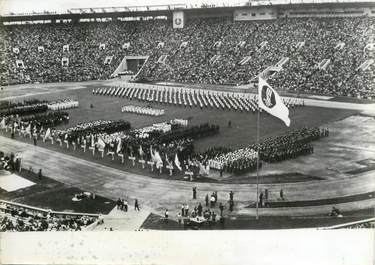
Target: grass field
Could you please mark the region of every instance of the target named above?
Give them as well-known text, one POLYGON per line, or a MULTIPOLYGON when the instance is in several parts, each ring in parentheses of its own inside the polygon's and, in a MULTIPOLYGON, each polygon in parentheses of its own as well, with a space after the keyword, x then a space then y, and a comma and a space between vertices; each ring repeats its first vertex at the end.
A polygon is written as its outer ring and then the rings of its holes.
MULTIPOLYGON (((123 119, 131 122, 133 128, 140 128, 154 123, 161 122, 177 118, 189 119, 189 124, 199 124, 207 122, 220 125, 220 133, 216 136, 196 141, 195 150, 204 150, 212 146, 222 145, 237 148, 253 143, 256 139, 256 124, 257 114, 213 109, 201 109, 196 107, 190 108, 163 104, 143 102, 136 100, 106 96, 96 96, 92 95, 91 91, 94 86, 88 88, 73 90, 68 90, 52 94, 47 94, 38 96, 39 99, 45 99, 49 100, 65 98, 73 98, 79 100, 80 106, 78 109, 69 110, 70 116, 70 120, 69 124, 62 127, 69 127, 81 122, 98 120, 99 119, 123 119), (166 115, 157 117, 145 116, 127 113, 121 113, 121 107, 125 105, 152 106, 152 107, 165 109, 166 115), (232 122, 232 127, 228 128, 228 121, 232 122), (93 104, 94 108, 90 109, 90 104, 93 104)), ((323 126, 330 122, 340 120, 358 112, 351 110, 334 109, 314 107, 303 107, 290 110, 291 124, 289 129, 278 119, 266 114, 261 115, 260 139, 270 136, 281 134, 289 130, 306 126, 323 126)))
MULTIPOLYGON (((79 100, 80 108, 69 110, 70 116, 69 124, 58 127, 64 128, 76 125, 77 123, 104 119, 122 119, 131 122, 133 128, 138 128, 177 118, 188 119, 190 124, 199 124, 207 122, 220 125, 220 133, 212 137, 202 139, 195 141, 195 151, 203 151, 212 146, 227 146, 235 149, 256 142, 256 127, 257 115, 252 113, 207 109, 184 107, 155 103, 150 103, 109 96, 97 96, 92 94, 92 89, 98 86, 90 85, 85 88, 58 90, 53 93, 38 95, 38 99, 55 100, 65 98, 71 98, 79 100), (166 115, 158 117, 146 116, 121 112, 121 106, 130 105, 151 106, 165 109, 166 115), (232 124, 231 128, 227 127, 230 120, 232 124), (89 108, 92 103, 95 108, 89 108)), ((261 126, 260 131, 261 139, 269 136, 282 134, 289 130, 306 126, 327 126, 332 122, 341 120, 358 112, 351 110, 312 107, 306 106, 290 109, 290 115, 292 122, 290 128, 286 127, 281 121, 265 113, 261 114, 261 126)), ((183 173, 176 172, 171 178, 166 171, 162 175, 141 168, 138 164, 134 167, 127 165, 123 165, 117 160, 112 162, 109 157, 102 159, 98 153, 94 157, 88 152, 77 152, 39 141, 38 145, 46 147, 50 149, 68 154, 133 173, 150 176, 156 178, 163 178, 183 180, 183 173)), ((282 183, 308 181, 320 179, 319 175, 302 172, 296 167, 291 170, 273 170, 264 173, 260 183, 282 183)), ((247 175, 219 178, 218 173, 213 172, 210 178, 201 178, 196 181, 203 182, 242 183, 256 183, 255 177, 247 175)), ((20 137, 16 139, 30 143, 30 139, 20 137)), ((262 171, 269 167, 267 165, 262 171)), ((307 158, 302 156, 302 160, 307 158)))
MULTIPOLYGON (((220 133, 212 137, 202 139, 195 141, 195 150, 202 151, 213 146, 228 146, 234 148, 242 147, 254 142, 256 138, 256 123, 257 115, 252 113, 219 110, 213 109, 188 108, 163 104, 143 102, 136 100, 106 96, 94 96, 91 92, 96 86, 71 90, 60 90, 55 93, 40 95, 39 99, 55 100, 63 98, 73 98, 79 100, 80 108, 69 110, 70 116, 69 124, 58 127, 64 128, 76 125, 77 123, 104 119, 123 119, 131 122, 133 128, 138 128, 150 125, 154 123, 179 118, 189 119, 189 124, 199 124, 207 122, 220 125, 220 133), (123 105, 150 105, 156 108, 164 108, 167 114, 160 117, 154 117, 120 112, 123 105), (232 124, 231 128, 227 127, 229 120, 232 124), (89 108, 91 103, 95 108, 89 108)), ((281 121, 267 114, 261 114, 261 139, 273 135, 278 135, 292 129, 304 126, 324 126, 334 121, 340 120, 357 112, 350 110, 311 107, 305 106, 289 110, 292 122, 290 129, 286 127, 281 121)), ((127 165, 123 165, 117 160, 112 162, 109 157, 102 159, 98 153, 94 158, 90 152, 77 152, 39 141, 38 145, 85 159, 92 160, 98 163, 130 172, 143 175, 145 174, 155 178, 163 178, 183 180, 183 173, 176 172, 171 178, 166 171, 162 175, 141 168, 138 164, 134 167, 127 165)), ((321 178, 307 174, 300 174, 299 170, 288 172, 272 172, 264 174, 261 183, 283 183, 315 180, 321 178)), ((226 178, 219 178, 218 173, 207 178, 201 178, 196 181, 203 182, 242 183, 256 183, 255 177, 246 175, 226 178)), ((21 137, 16 138, 29 143, 31 139, 25 139, 21 137)))

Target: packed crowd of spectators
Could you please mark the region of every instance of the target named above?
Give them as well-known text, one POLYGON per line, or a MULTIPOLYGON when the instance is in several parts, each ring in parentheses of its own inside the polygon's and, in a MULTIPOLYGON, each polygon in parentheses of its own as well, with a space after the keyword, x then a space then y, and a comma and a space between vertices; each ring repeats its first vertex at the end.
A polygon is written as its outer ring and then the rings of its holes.
POLYGON ((303 28, 315 29, 305 33, 311 35, 300 40, 306 42, 303 46, 295 50, 289 54, 289 60, 283 70, 271 77, 271 83, 275 86, 282 89, 286 89, 297 92, 309 92, 327 95, 338 96, 366 97, 375 95, 373 89, 375 84, 374 65, 370 65, 366 70, 358 69, 366 60, 374 59, 374 51, 366 47, 369 43, 374 43, 374 19, 370 18, 351 18, 349 19, 335 19, 305 20, 303 28), (330 60, 329 64, 323 69, 315 67, 325 59, 330 60))
POLYGON ((375 227, 375 223, 374 221, 370 221, 368 222, 360 223, 352 225, 345 227, 342 228, 349 229, 353 229, 366 228, 370 228, 374 229, 375 227))
POLYGON ((0 29, 0 38, 4 41, 0 42, 0 81, 1 85, 30 82, 78 81, 109 78, 125 55, 135 55, 150 56, 139 77, 154 80, 216 84, 246 84, 268 67, 274 65, 284 57, 290 58, 281 71, 270 77, 273 85, 278 88, 299 92, 310 92, 328 95, 357 96, 369 97, 374 95, 374 64, 363 71, 357 68, 367 60, 374 58, 373 50, 364 48, 370 43, 374 42, 374 19, 369 17, 347 18, 288 18, 266 21, 235 22, 225 17, 188 20, 184 29, 173 29, 170 21, 164 20, 133 21, 121 22, 30 25, 7 26, 0 29), (316 66, 325 59, 330 61, 323 70, 316 66), (25 68, 16 66, 16 60, 22 60, 25 68), (106 56, 114 56, 109 64, 104 63, 106 56), (168 55, 163 63, 157 62, 162 55, 168 55), (250 59, 245 65, 240 63, 247 55, 250 59), (62 57, 68 58, 69 62, 63 67, 62 57), (69 49, 64 49, 63 45, 69 45, 69 49), (14 52, 12 48, 17 48, 19 52, 14 52), (131 44, 124 48, 125 43, 131 44), (343 46, 337 45, 344 42, 343 46))
POLYGON ((172 28, 169 23, 161 21, 125 22, 61 24, 25 25, 0 27, 0 62, 0 81, 2 85, 33 82, 51 82, 97 80, 108 78, 119 64, 125 55, 147 55, 154 47, 157 38, 164 35, 164 28, 172 28), (22 60, 25 67, 18 67, 15 60, 22 60), (105 64, 106 56, 114 56, 109 64, 105 64), (124 50, 123 43, 131 42, 131 46, 124 50), (63 65, 63 58, 67 58, 67 64, 63 65), (19 52, 14 52, 13 48, 17 48, 19 52))
POLYGON ((67 213, 56 213, 51 211, 41 210, 25 206, 20 206, 3 202, 0 206, 0 232, 6 232, 41 231, 80 231, 87 226, 95 222, 98 218, 93 216, 81 215, 74 215, 67 213))
POLYGON ((373 52, 365 48, 367 44, 372 43, 374 34, 372 27, 375 19, 369 18, 311 18, 309 19, 281 19, 273 21, 243 22, 234 22, 223 19, 200 20, 189 23, 186 28, 187 36, 183 40, 188 42, 187 47, 180 49, 176 47, 171 51, 166 64, 154 64, 154 68, 145 67, 145 75, 154 79, 165 79, 180 82, 192 82, 218 84, 234 83, 239 84, 249 83, 255 76, 270 66, 274 65, 284 57, 288 57, 289 61, 283 70, 271 78, 272 83, 275 87, 298 92, 310 92, 331 95, 358 96, 373 96, 374 75, 373 66, 364 71, 356 69, 368 59, 373 58, 373 52), (331 59, 326 70, 320 70, 315 67, 324 59, 331 59), (250 56, 250 61, 242 66, 239 62, 246 56, 250 56), (335 47, 340 43, 346 43, 342 49, 335 47), (211 60, 216 56, 217 60, 211 60))

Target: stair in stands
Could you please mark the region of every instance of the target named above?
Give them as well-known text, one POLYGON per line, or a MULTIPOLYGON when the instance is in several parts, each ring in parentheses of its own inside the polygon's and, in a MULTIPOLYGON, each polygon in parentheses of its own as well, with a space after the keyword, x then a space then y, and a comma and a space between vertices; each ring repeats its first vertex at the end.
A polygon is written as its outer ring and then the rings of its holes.
POLYGON ((367 60, 360 65, 360 66, 355 70, 360 71, 358 70, 365 71, 373 64, 374 64, 374 59, 370 59, 368 60, 367 60))

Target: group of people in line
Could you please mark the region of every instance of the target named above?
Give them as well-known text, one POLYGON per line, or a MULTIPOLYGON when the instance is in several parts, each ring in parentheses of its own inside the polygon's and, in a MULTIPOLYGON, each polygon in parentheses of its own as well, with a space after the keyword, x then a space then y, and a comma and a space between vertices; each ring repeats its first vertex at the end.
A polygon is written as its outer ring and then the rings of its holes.
MULTIPOLYGON (((93 95, 103 95, 129 98, 130 100, 137 99, 140 101, 145 101, 157 103, 171 104, 180 106, 191 107, 196 106, 201 108, 215 108, 223 110, 245 111, 254 113, 259 110, 257 102, 257 95, 247 93, 239 92, 234 93, 232 92, 198 89, 189 89, 176 87, 148 86, 131 84, 123 86, 98 88, 93 90, 93 95)), ((293 107, 304 106, 304 100, 299 98, 283 98, 284 103, 287 107, 295 108, 293 107)), ((143 109, 136 109, 128 107, 130 111, 143 113, 143 109)))
POLYGON ((165 110, 163 109, 157 109, 149 107, 143 107, 139 106, 127 105, 128 106, 124 106, 121 108, 121 112, 135 113, 137 114, 155 116, 161 116, 165 114, 165 110))

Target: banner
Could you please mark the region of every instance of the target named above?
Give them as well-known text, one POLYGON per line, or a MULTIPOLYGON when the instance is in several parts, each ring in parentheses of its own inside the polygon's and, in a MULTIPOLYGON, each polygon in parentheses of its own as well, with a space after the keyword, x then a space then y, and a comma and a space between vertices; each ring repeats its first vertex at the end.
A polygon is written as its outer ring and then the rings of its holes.
POLYGON ((69 52, 69 44, 65 44, 67 45, 63 45, 63 52, 69 52))
POLYGON ((290 127, 289 110, 284 104, 281 98, 276 92, 265 80, 260 77, 259 76, 258 91, 258 101, 259 107, 266 111, 272 115, 280 119, 284 122, 286 126, 290 127))
POLYGON ((45 140, 50 138, 51 136, 51 132, 50 128, 48 128, 43 139, 45 142, 45 140))
POLYGON ((24 64, 23 60, 16 60, 16 67, 19 68, 25 68, 24 65, 24 64))
POLYGON ((175 156, 175 161, 174 161, 177 168, 181 171, 182 171, 181 165, 178 157, 177 152, 175 156))
POLYGON ((98 138, 98 142, 97 143, 98 149, 104 149, 105 147, 105 143, 100 135, 98 138))
POLYGON ((64 56, 61 60, 61 63, 63 67, 65 67, 69 66, 69 58, 65 57, 64 56))
POLYGON ((184 12, 182 11, 176 11, 174 12, 173 13, 173 28, 184 28, 185 20, 184 12))
POLYGON ((121 151, 122 147, 122 141, 120 137, 119 138, 116 152, 118 155, 121 151))

